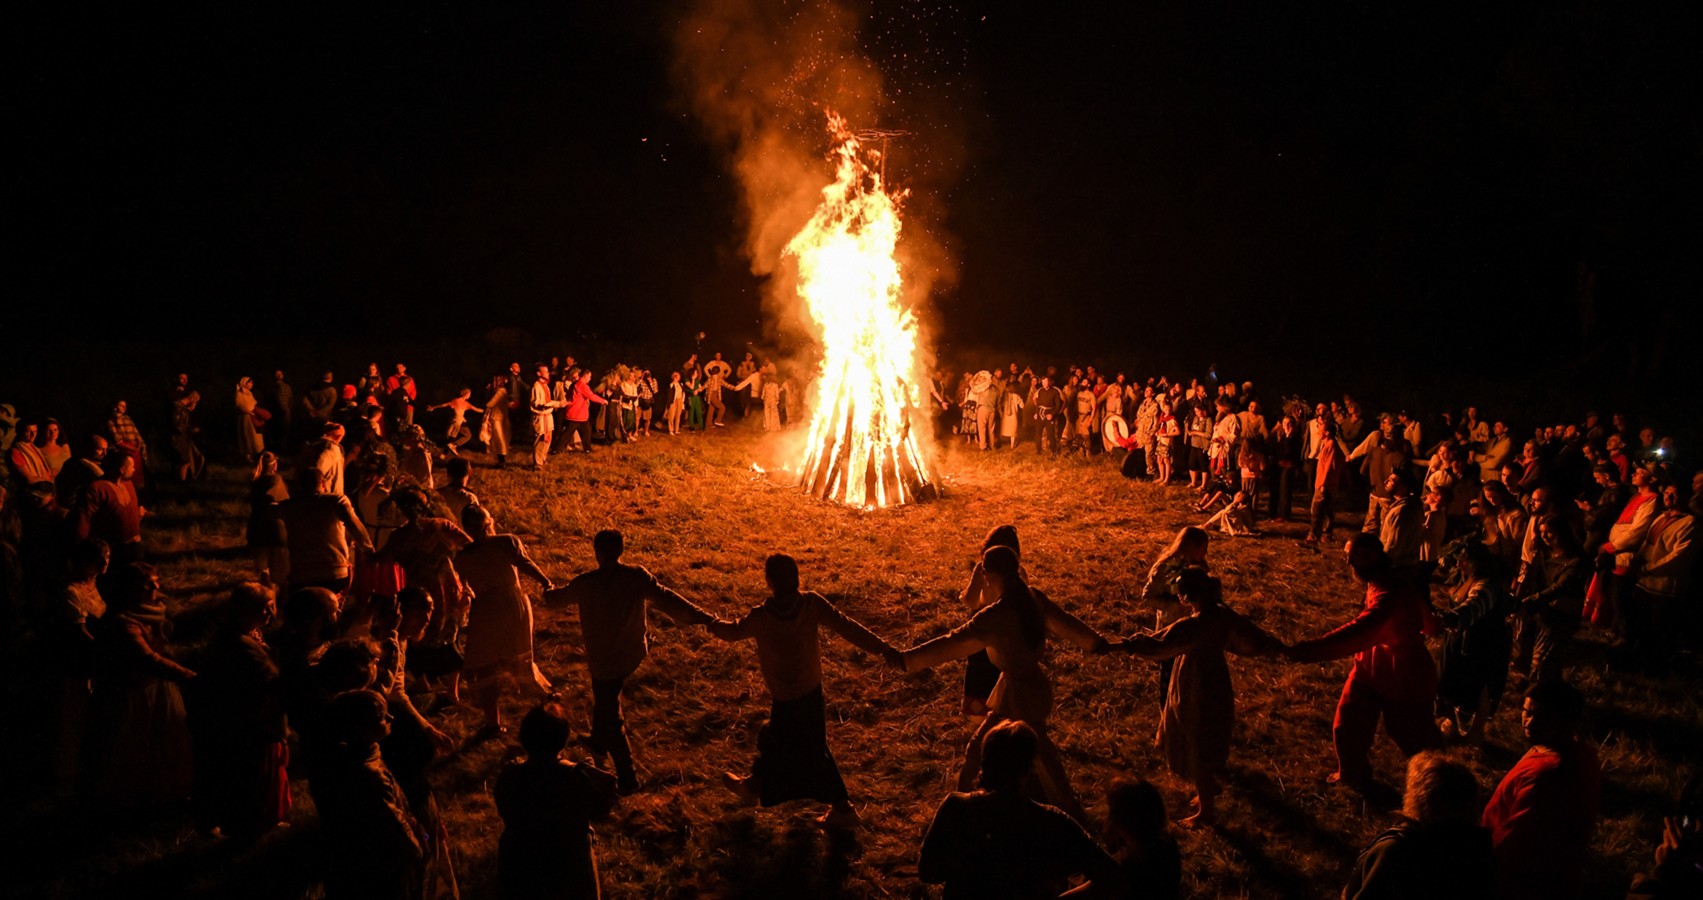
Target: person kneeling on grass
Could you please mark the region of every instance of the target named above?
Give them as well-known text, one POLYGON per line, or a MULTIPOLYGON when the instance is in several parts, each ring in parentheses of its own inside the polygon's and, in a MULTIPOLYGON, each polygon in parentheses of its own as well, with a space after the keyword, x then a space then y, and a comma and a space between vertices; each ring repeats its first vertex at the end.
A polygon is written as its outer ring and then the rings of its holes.
POLYGON ((725 772, 723 782, 744 799, 770 806, 796 799, 812 799, 831 804, 831 810, 817 821, 830 828, 853 828, 860 822, 826 741, 825 704, 821 683, 820 627, 828 627, 859 648, 897 668, 903 665, 899 652, 815 592, 801 592, 798 565, 791 556, 778 554, 768 557, 764 573, 772 596, 737 622, 716 621, 706 626, 711 634, 725 641, 756 639, 759 664, 772 699, 770 720, 758 733, 758 757, 748 778, 725 772))
POLYGON ((548 706, 538 706, 523 717, 518 736, 527 758, 508 762, 493 787, 493 796, 504 825, 498 848, 498 896, 507 900, 541 900, 547 898, 592 898, 600 896, 596 858, 590 822, 607 817, 617 799, 617 777, 589 765, 576 764, 560 757, 571 733, 568 721, 548 706))
POLYGON ((1071 876, 1086 875, 1089 882, 1072 892, 1072 896, 1116 896, 1121 881, 1119 866, 1071 817, 1058 808, 1029 800, 1023 790, 1034 769, 1039 745, 1035 730, 1020 720, 1007 720, 991 728, 984 737, 976 791, 950 793, 941 803, 925 833, 917 864, 918 877, 925 883, 945 885, 945 899, 996 897, 1037 898, 1058 896, 1071 876))

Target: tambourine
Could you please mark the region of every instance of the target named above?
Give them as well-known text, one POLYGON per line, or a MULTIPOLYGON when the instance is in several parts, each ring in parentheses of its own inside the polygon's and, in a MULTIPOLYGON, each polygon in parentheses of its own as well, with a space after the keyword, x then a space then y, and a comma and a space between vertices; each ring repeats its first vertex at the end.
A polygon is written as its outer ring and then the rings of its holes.
POLYGON ((1123 445, 1129 438, 1129 430, 1126 422, 1120 415, 1108 415, 1102 427, 1104 447, 1108 452, 1123 445))

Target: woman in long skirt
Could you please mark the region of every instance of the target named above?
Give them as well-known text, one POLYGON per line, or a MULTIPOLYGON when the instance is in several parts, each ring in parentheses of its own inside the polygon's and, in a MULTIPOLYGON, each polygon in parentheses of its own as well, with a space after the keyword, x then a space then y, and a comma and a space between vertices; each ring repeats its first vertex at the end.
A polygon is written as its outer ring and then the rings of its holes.
POLYGON ((1148 659, 1171 660, 1173 667, 1155 743, 1164 750, 1170 771, 1194 785, 1194 814, 1182 823, 1188 827, 1211 824, 1215 819, 1214 799, 1218 792, 1218 776, 1226 765, 1235 719, 1234 693, 1224 652, 1250 656, 1270 656, 1282 651, 1283 644, 1223 604, 1219 582, 1198 568, 1185 570, 1177 579, 1176 595, 1195 611, 1155 634, 1135 636, 1118 645, 1125 651, 1148 659))
POLYGON ((519 538, 511 534, 497 534, 488 511, 477 505, 469 505, 462 513, 462 525, 473 541, 456 555, 455 567, 474 596, 467 625, 464 670, 485 719, 485 728, 493 733, 503 729, 498 701, 505 686, 514 686, 546 694, 551 686, 536 666, 533 654, 533 609, 519 578, 523 574, 538 582, 547 591, 554 587, 550 579, 533 562, 519 538))

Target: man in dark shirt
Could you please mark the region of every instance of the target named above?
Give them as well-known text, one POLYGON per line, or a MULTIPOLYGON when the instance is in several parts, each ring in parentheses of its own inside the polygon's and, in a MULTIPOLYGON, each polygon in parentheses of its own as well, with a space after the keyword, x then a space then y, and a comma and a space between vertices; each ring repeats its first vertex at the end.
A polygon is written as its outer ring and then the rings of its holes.
POLYGON ((1062 413, 1063 395, 1053 383, 1052 376, 1048 374, 1043 376, 1036 390, 1033 402, 1035 419, 1039 432, 1039 450, 1044 453, 1057 451, 1062 413))
POLYGON ((593 688, 592 730, 588 741, 594 753, 611 756, 623 795, 638 789, 638 781, 621 711, 621 695, 624 683, 648 655, 648 609, 653 605, 677 621, 700 626, 715 621, 715 617, 661 584, 646 568, 620 563, 625 541, 620 531, 603 530, 592 539, 598 567, 575 578, 566 586, 544 595, 547 604, 568 603, 578 606, 585 653, 593 688))

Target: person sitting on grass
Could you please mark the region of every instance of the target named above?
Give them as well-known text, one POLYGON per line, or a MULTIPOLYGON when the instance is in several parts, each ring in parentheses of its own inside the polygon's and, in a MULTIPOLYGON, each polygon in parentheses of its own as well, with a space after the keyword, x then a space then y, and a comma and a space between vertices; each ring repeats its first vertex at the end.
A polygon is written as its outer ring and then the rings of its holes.
POLYGON ((811 799, 831 804, 831 810, 817 821, 829 828, 850 829, 860 822, 826 740, 825 702, 822 687, 820 629, 826 627, 861 649, 897 668, 902 666, 901 654, 858 622, 844 615, 819 593, 801 591, 798 565, 792 557, 775 553, 765 562, 765 578, 771 595, 737 622, 713 621, 707 627, 712 635, 726 641, 755 639, 760 668, 772 701, 770 718, 758 734, 758 756, 748 778, 725 772, 724 782, 741 797, 770 806, 796 799, 811 799))
POLYGON ((1212 515, 1201 527, 1205 529, 1217 528, 1220 532, 1228 536, 1256 536, 1259 532, 1254 528, 1253 513, 1248 501, 1248 495, 1242 491, 1237 491, 1227 505, 1212 515))
POLYGON ((571 733, 568 721, 550 707, 541 705, 531 710, 521 721, 518 737, 526 758, 506 763, 491 792, 504 827, 498 845, 498 896, 504 900, 533 900, 600 897, 595 847, 592 842, 591 822, 607 817, 617 801, 617 779, 606 771, 560 758, 571 733))
POLYGON ((1414 755, 1408 763, 1401 821, 1378 836, 1358 857, 1342 893, 1343 900, 1427 900, 1444 897, 1466 900, 1488 900, 1495 896, 1494 865, 1489 833, 1477 823, 1479 786, 1470 768, 1438 752, 1428 751, 1414 755))
POLYGON ((1116 896, 1121 881, 1119 863, 1100 848, 1078 823, 1060 809, 1030 800, 1023 790, 1035 767, 1039 743, 1037 733, 1023 721, 1007 720, 985 733, 975 790, 947 794, 934 815, 924 836, 917 863, 918 878, 926 884, 943 884, 945 900, 969 900, 973 898, 1056 898, 1071 876, 1085 875, 1089 881, 1072 896, 1116 896))
POLYGON ((1195 512, 1209 512, 1220 508, 1230 503, 1237 492, 1235 487, 1227 480, 1221 477, 1215 477, 1202 488, 1202 493, 1195 507, 1195 512))
POLYGON ((1218 776, 1227 762, 1235 721, 1234 693, 1224 655, 1227 650, 1245 656, 1271 656, 1281 651, 1283 644, 1223 604, 1220 582, 1200 569, 1187 569, 1179 576, 1176 589, 1179 599, 1195 611, 1155 635, 1138 635, 1113 646, 1148 659, 1175 659, 1156 742, 1165 752, 1170 771, 1193 784, 1195 814, 1182 822, 1186 828, 1215 822, 1214 799, 1218 792, 1218 776))

